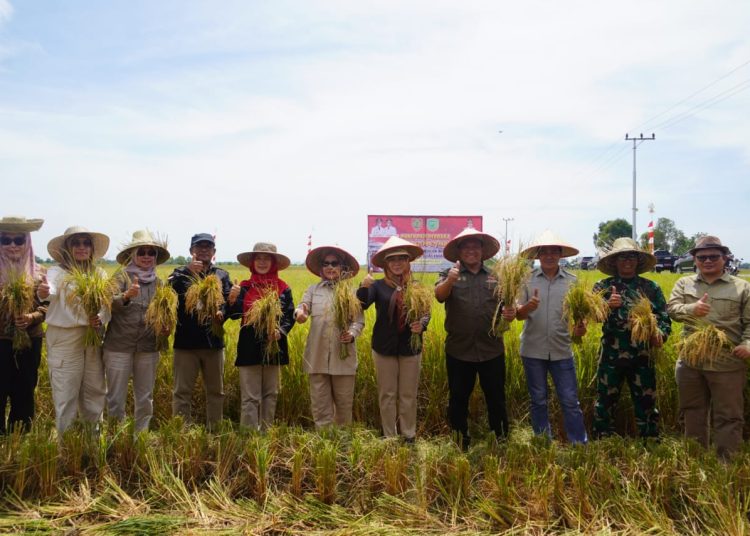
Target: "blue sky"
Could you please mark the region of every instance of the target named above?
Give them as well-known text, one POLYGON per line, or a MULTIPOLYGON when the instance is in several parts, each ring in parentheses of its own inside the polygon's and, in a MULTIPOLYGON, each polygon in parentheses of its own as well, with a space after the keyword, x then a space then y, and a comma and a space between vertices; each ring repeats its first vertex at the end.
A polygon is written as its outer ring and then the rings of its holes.
POLYGON ((750 191, 750 40, 750 4, 744 1, 582 2, 382 2, 0 1, 0 170, 5 192, 0 213, 46 218, 45 226, 34 238, 37 251, 69 225, 80 224, 112 236, 111 259, 134 230, 146 227, 169 237, 172 254, 186 254, 191 233, 216 232, 219 259, 232 259, 257 241, 273 241, 294 260, 303 260, 310 231, 315 245, 338 243, 363 260, 366 252, 366 214, 483 214, 486 231, 502 236, 505 218, 512 217, 508 232, 514 242, 525 241, 549 227, 590 255, 598 222, 618 217, 632 218, 632 146, 623 139, 626 132, 657 135, 638 149, 638 230, 646 230, 649 203, 689 235, 701 231, 719 235, 739 256, 750 259, 750 234, 745 223, 750 191))

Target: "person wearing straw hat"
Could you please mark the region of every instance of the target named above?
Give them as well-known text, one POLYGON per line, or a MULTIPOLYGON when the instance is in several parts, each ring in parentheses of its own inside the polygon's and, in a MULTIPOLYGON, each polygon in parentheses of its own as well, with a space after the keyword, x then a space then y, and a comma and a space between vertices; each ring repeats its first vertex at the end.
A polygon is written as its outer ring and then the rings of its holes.
MULTIPOLYGON (((497 281, 483 262, 493 257, 500 249, 499 242, 492 236, 472 228, 466 228, 446 244, 443 251, 444 258, 456 264, 441 273, 435 287, 435 295, 438 301, 445 304, 445 329, 447 333, 445 347, 449 394, 448 412, 449 424, 463 449, 468 449, 471 441, 468 428, 468 414, 469 400, 478 376, 487 406, 489 427, 498 439, 506 438, 508 431, 508 422, 505 397, 505 361, 503 339, 492 334, 493 318, 499 300, 495 292, 497 281)), ((511 322, 515 316, 514 303, 503 308, 502 317, 511 322)))
POLYGON ((376 280, 368 272, 356 293, 364 310, 375 303, 376 317, 372 337, 372 354, 377 376, 379 406, 383 433, 384 437, 396 437, 400 434, 406 442, 413 442, 416 436, 417 394, 422 354, 412 348, 411 334, 421 334, 425 330, 430 320, 429 315, 408 325, 404 296, 407 287, 412 281, 410 263, 424 254, 422 248, 397 236, 391 236, 371 258, 371 264, 384 270, 385 278, 376 280))
POLYGON ((710 323, 725 334, 731 344, 717 355, 688 365, 682 357, 677 361, 675 374, 678 388, 680 413, 684 416, 685 436, 698 440, 707 449, 712 426, 718 455, 726 459, 739 450, 742 442, 744 419, 744 405, 743 394, 746 383, 747 362, 750 358, 750 283, 740 278, 727 274, 725 268, 730 251, 717 236, 701 236, 690 251, 698 270, 696 274, 679 279, 674 286, 668 304, 669 313, 673 319, 684 323, 682 336, 686 337, 695 331, 696 325, 702 322, 710 323))
POLYGON ((224 356, 224 337, 216 335, 216 325, 222 326, 226 316, 226 304, 223 304, 213 320, 200 323, 196 315, 187 312, 185 298, 188 289, 196 278, 205 278, 210 275, 217 277, 221 284, 223 297, 226 301, 232 286, 228 273, 212 263, 216 252, 214 236, 208 233, 198 233, 192 236, 190 246, 191 261, 188 265, 176 268, 167 280, 178 295, 177 324, 174 337, 172 413, 176 416, 181 416, 187 423, 192 421, 191 409, 193 392, 199 373, 202 375, 206 399, 206 421, 209 429, 213 429, 223 416, 224 391, 223 386, 224 356))
POLYGON ((597 269, 610 276, 594 284, 594 291, 602 293, 611 311, 602 326, 601 350, 597 373, 597 400, 595 406, 593 429, 596 439, 615 434, 614 411, 620 395, 623 382, 627 381, 630 389, 638 432, 641 438, 658 437, 658 424, 659 414, 656 405, 656 374, 652 350, 661 348, 671 332, 671 321, 666 309, 666 301, 659 284, 638 275, 649 271, 655 266, 656 258, 638 247, 635 241, 627 237, 617 238, 599 261, 597 269), (631 342, 630 309, 644 295, 651 303, 652 312, 655 316, 659 333, 651 337, 648 344, 631 342))
MULTIPOLYGON (((551 437, 552 433, 548 411, 548 375, 552 377, 562 412, 565 432, 570 443, 585 444, 588 439, 578 397, 577 378, 571 343, 571 339, 567 323, 563 318, 563 302, 569 288, 577 279, 574 275, 560 267, 560 258, 576 256, 580 251, 561 239, 550 230, 546 230, 520 253, 529 258, 538 259, 541 265, 534 270, 520 297, 522 304, 516 309, 516 319, 525 321, 521 336, 520 353, 524 368, 531 404, 530 413, 532 428, 535 434, 551 437)), ((576 326, 576 335, 581 336, 585 334, 586 326, 576 326)))
POLYGON ((265 430, 273 424, 279 389, 280 366, 289 364, 289 353, 287 337, 294 325, 294 306, 291 289, 278 275, 279 271, 286 269, 290 264, 290 258, 277 252, 276 245, 266 242, 257 242, 251 251, 238 254, 237 261, 251 270, 251 277, 233 286, 229 296, 231 318, 241 320, 235 365, 239 368, 241 399, 241 425, 255 429, 265 430), (278 298, 281 311, 281 317, 273 334, 259 333, 253 325, 247 323, 247 314, 268 289, 272 289, 278 298), (271 349, 274 342, 278 345, 278 352, 272 354, 271 349))
POLYGON ((358 365, 356 342, 364 327, 364 317, 361 311, 355 316, 351 317, 345 331, 336 326, 335 305, 335 285, 342 280, 353 278, 359 272, 359 264, 351 254, 337 246, 322 246, 309 251, 306 260, 306 265, 309 271, 321 278, 319 282, 308 287, 295 311, 295 318, 298 323, 303 324, 310 318, 311 322, 303 357, 303 368, 309 377, 312 416, 317 429, 334 424, 341 426, 351 424, 356 370, 358 365))
POLYGON ((124 267, 131 283, 120 281, 120 292, 113 298, 111 318, 108 324, 103 347, 103 357, 107 386, 107 411, 110 418, 121 420, 125 417, 125 410, 129 379, 133 378, 135 432, 147 430, 153 414, 153 393, 159 356, 156 341, 156 334, 146 325, 145 314, 161 282, 156 275, 156 266, 167 261, 170 255, 163 242, 155 239, 148 230, 139 230, 134 233, 130 242, 123 246, 116 258, 117 262, 124 267))
POLYGON ((61 434, 71 426, 78 413, 83 420, 97 426, 101 419, 105 404, 106 389, 101 347, 85 345, 86 332, 89 326, 100 330, 109 319, 109 312, 105 306, 98 314, 88 317, 80 308, 69 302, 68 295, 70 289, 66 280, 72 268, 90 272, 103 269, 95 266, 95 260, 103 258, 109 247, 109 237, 80 226, 71 226, 63 234, 52 239, 47 246, 48 253, 58 264, 50 268, 38 288, 37 295, 41 300, 50 300, 46 319, 47 359, 52 395, 55 407, 57 432, 61 434))
MULTIPOLYGON (((44 334, 42 327, 46 312, 46 306, 36 297, 26 312, 14 315, 9 311, 3 311, 0 315, 0 434, 11 433, 17 426, 28 432, 35 414, 34 392, 38 381, 38 370, 41 359, 42 341, 44 334), (27 344, 20 346, 14 345, 14 338, 18 331, 25 332, 27 344), (6 422, 6 406, 9 402, 10 408, 6 422)), ((34 292, 42 280, 43 268, 36 263, 31 240, 31 232, 38 230, 43 223, 43 219, 29 219, 14 216, 0 218, 0 293, 17 278, 23 278, 30 291, 34 292)))

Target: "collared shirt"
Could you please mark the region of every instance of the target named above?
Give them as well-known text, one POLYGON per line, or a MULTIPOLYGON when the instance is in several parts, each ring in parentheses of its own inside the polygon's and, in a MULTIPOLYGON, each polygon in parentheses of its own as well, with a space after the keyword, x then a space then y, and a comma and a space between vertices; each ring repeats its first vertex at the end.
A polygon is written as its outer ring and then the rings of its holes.
MULTIPOLYGON (((725 273, 712 283, 708 283, 700 273, 677 280, 673 289, 668 304, 669 315, 677 321, 684 322, 683 338, 695 330, 691 323, 701 320, 693 315, 696 303, 707 293, 710 299, 711 311, 703 318, 725 333, 734 346, 741 345, 750 346, 750 283, 742 279, 725 273)), ((731 355, 732 348, 728 348, 710 364, 690 365, 703 370, 726 371, 742 369, 747 365, 745 360, 731 355)))
MULTIPOLYGON (((498 337, 491 333, 493 318, 500 299, 495 294, 497 281, 483 264, 476 275, 465 268, 462 263, 458 280, 454 283, 450 294, 445 301, 446 354, 463 361, 478 362, 487 361, 504 354, 504 349, 502 336, 498 337)), ((448 270, 444 270, 436 284, 442 283, 447 278, 448 270)))
MULTIPOLYGON (((48 326, 52 326, 64 328, 81 327, 85 327, 89 325, 88 317, 82 307, 69 303, 68 296, 69 289, 66 280, 69 273, 60 266, 52 266, 47 273, 47 278, 49 286, 49 304, 46 319, 48 326)), ((103 323, 108 322, 110 317, 109 310, 103 306, 99 313, 103 323)), ((99 267, 95 267, 101 274, 105 274, 104 270, 99 267)))
POLYGON ((568 325, 562 318, 562 310, 563 302, 569 288, 576 280, 576 276, 560 268, 557 273, 552 279, 548 279, 541 269, 537 268, 533 271, 529 281, 522 291, 521 298, 523 303, 527 303, 537 289, 540 302, 537 309, 529 313, 525 321, 521 338, 520 354, 524 357, 556 361, 570 358, 573 356, 568 325))
POLYGON ((120 287, 120 293, 113 298, 111 319, 108 324, 103 346, 107 350, 117 352, 156 352, 156 336, 151 328, 146 325, 145 314, 161 281, 158 278, 148 283, 140 282, 140 289, 137 295, 127 302, 123 299, 123 294, 131 284, 121 280, 120 287))

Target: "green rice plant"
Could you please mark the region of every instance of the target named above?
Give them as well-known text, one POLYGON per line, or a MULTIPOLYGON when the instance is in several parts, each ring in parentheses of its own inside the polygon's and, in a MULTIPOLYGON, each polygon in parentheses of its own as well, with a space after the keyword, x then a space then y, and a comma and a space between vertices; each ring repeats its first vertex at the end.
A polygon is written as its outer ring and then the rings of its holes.
POLYGON ((385 487, 386 494, 397 495, 404 493, 409 485, 408 470, 410 458, 410 451, 407 447, 401 446, 393 452, 387 453, 383 461, 383 467, 385 487))
POLYGON ((677 350, 680 357, 690 366, 712 365, 716 359, 720 357, 723 353, 732 348, 732 344, 725 332, 721 331, 712 324, 706 321, 696 321, 691 326, 691 332, 677 343, 677 350))
MULTIPOLYGON (((333 296, 332 303, 334 322, 332 327, 336 330, 335 339, 339 338, 340 333, 347 331, 352 323, 361 312, 361 304, 356 296, 356 292, 353 280, 349 278, 342 277, 333 284, 333 296)), ((350 344, 341 343, 340 359, 347 359, 350 355, 349 350, 350 344)))
MULTIPOLYGON (((111 311, 113 298, 120 290, 122 285, 129 283, 128 274, 120 267, 110 275, 102 268, 95 265, 88 266, 76 263, 72 263, 69 267, 62 286, 66 289, 68 305, 77 310, 88 318, 94 317, 103 310, 111 311)), ((103 339, 103 330, 88 325, 84 340, 85 347, 96 347, 101 346, 103 339)))
POLYGON ((0 313, 6 320, 7 329, 12 331, 12 349, 16 351, 31 348, 31 340, 26 329, 19 329, 15 324, 15 318, 31 312, 34 304, 34 285, 30 277, 23 271, 12 269, 6 273, 6 281, 0 290, 0 313))
POLYGON ((245 450, 248 463, 248 469, 252 484, 252 493, 256 501, 261 504, 265 501, 268 492, 271 467, 274 457, 272 449, 272 443, 268 436, 256 434, 252 436, 246 445, 245 450))
POLYGON ((638 297, 634 302, 629 311, 628 317, 631 333, 631 342, 635 345, 643 345, 649 347, 653 338, 661 336, 661 333, 658 327, 656 318, 652 311, 652 306, 650 300, 640 292, 638 297))
POLYGON ((497 281, 495 292, 499 300, 493 319, 493 332, 498 336, 509 329, 510 323, 501 316, 502 306, 515 307, 521 291, 532 273, 532 266, 529 257, 519 252, 518 254, 504 256, 493 265, 492 272, 497 281))
POLYGON ((603 297, 603 292, 594 292, 586 287, 583 281, 578 280, 571 285, 563 301, 563 318, 568 324, 572 342, 579 345, 582 343, 582 337, 575 335, 574 331, 577 326, 583 323, 600 323, 605 321, 609 313, 609 307, 603 297))
POLYGON ((260 289, 260 296, 252 304, 245 314, 244 319, 246 323, 254 328, 256 333, 264 337, 266 341, 264 352, 267 358, 271 358, 278 355, 280 351, 279 343, 275 336, 280 328, 280 320, 282 316, 282 312, 281 305, 277 291, 274 287, 267 286, 260 289))
POLYGON ((156 288, 154 295, 146 311, 144 319, 147 327, 153 331, 156 336, 157 346, 157 351, 164 352, 169 348, 169 339, 177 324, 178 297, 176 291, 168 284, 159 281, 156 288))
MULTIPOLYGON (((434 294, 434 289, 420 281, 413 278, 407 284, 404 292, 403 301, 406 314, 406 320, 409 325, 414 322, 421 321, 430 315, 433 303, 435 299, 434 294)), ((422 335, 419 333, 411 333, 410 342, 411 349, 415 352, 421 351, 422 347, 422 335)))
POLYGON ((209 274, 204 277, 197 275, 191 277, 191 283, 186 292, 185 297, 185 307, 187 312, 197 318, 198 323, 205 325, 210 325, 213 333, 218 337, 223 337, 223 329, 222 324, 216 321, 216 317, 225 301, 223 295, 221 282, 215 274, 209 274))
POLYGON ((315 464, 315 475, 317 498, 323 503, 328 505, 333 504, 336 498, 337 472, 337 446, 333 441, 321 440, 314 454, 315 464))

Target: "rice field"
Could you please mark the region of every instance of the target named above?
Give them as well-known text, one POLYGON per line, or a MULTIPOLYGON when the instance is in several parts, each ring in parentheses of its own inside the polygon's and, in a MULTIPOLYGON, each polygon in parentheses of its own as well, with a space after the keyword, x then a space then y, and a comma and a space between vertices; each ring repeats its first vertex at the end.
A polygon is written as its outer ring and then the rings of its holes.
MULTIPOLYGON (((418 440, 414 446, 380 438, 375 372, 368 348, 375 311, 366 310, 366 328, 357 343, 360 360, 355 391, 354 427, 317 433, 313 429, 306 375, 302 371, 302 354, 309 324, 296 325, 290 335, 290 365, 283 368, 276 426, 263 435, 239 429, 239 381, 233 362, 239 322, 226 322, 225 421, 214 434, 171 418, 171 353, 165 353, 160 364, 155 392, 155 415, 150 433, 133 436, 133 423, 106 423, 98 436, 80 427, 70 430, 59 444, 54 435, 54 418, 46 367, 43 361, 37 393, 38 417, 31 433, 0 438, 0 513, 0 533, 163 534, 329 534, 624 533, 699 533, 746 534, 750 531, 750 447, 729 463, 719 462, 714 454, 680 438, 674 368, 678 324, 657 361, 662 442, 637 441, 629 396, 624 393, 616 421, 622 436, 573 447, 563 440, 561 415, 554 399, 549 400, 555 440, 533 437, 528 422, 528 396, 519 354, 520 322, 513 322, 505 334, 507 370, 506 392, 512 429, 509 440, 498 444, 487 432, 484 402, 477 388, 470 405, 471 436, 478 439, 469 452, 461 452, 450 438, 445 417, 448 393, 444 362, 444 307, 435 302, 424 342, 418 418, 418 440)), ((575 349, 581 402, 589 431, 593 411, 599 330, 594 326, 575 349)), ((297 301, 315 278, 302 267, 281 272, 297 301)), ((678 275, 650 274, 668 295, 678 275)), ((194 421, 204 421, 202 386, 194 394, 194 421)), ((229 266, 230 279, 244 279, 248 272, 243 266, 229 266)), ((585 271, 579 275, 590 285, 603 274, 585 271)), ((435 275, 425 275, 424 283, 433 284, 435 275)), ((165 277, 172 269, 160 268, 165 277)))

